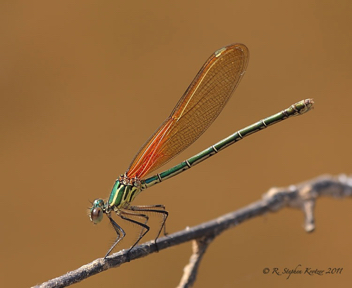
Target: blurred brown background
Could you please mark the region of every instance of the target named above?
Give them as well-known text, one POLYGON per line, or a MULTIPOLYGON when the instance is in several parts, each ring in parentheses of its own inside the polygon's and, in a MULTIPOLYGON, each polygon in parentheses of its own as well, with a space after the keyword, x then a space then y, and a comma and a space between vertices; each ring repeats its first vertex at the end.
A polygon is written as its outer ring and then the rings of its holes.
MULTIPOLYGON (((352 1, 270 1, 56 1, 1 1, 0 6, 1 167, 2 220, 1 225, 1 281, 3 287, 27 287, 60 275, 104 255, 114 239, 114 233, 107 220, 94 227, 85 213, 91 199, 108 197, 115 178, 124 172, 141 145, 168 115, 208 56, 221 47, 234 42, 244 43, 250 48, 251 55, 247 73, 228 105, 210 129, 192 146, 165 168, 181 161, 241 128, 305 98, 314 97, 316 104, 315 110, 304 116, 285 122, 248 138, 189 171, 141 194, 134 204, 165 204, 170 214, 167 227, 171 233, 200 223, 237 209, 259 199, 270 187, 294 184, 327 173, 351 173, 350 156, 351 149, 352 1)), ((302 212, 287 209, 252 220, 223 234, 211 245, 201 264, 196 287, 311 287, 348 287, 352 280, 351 221, 351 200, 319 199, 316 209, 317 230, 311 234, 304 233, 302 212), (344 268, 342 275, 280 277, 261 273, 265 267, 294 268, 299 264, 316 269, 344 268)), ((188 243, 105 272, 82 282, 77 287, 175 287, 190 256, 192 244, 188 243)), ((115 251, 129 246, 135 235, 134 227, 127 227, 129 237, 115 251)), ((151 240, 156 232, 157 221, 152 222, 152 231, 144 240, 151 240)))

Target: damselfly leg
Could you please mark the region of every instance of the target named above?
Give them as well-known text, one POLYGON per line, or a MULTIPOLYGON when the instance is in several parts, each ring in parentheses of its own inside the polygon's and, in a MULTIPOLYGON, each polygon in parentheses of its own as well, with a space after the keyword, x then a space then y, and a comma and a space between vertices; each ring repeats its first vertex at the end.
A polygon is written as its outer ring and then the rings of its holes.
POLYGON ((165 210, 165 206, 160 204, 158 205, 148 205, 134 206, 130 206, 129 209, 133 211, 136 211, 150 213, 159 213, 163 217, 161 225, 157 235, 154 241, 156 246, 156 250, 159 251, 159 249, 157 243, 157 239, 158 239, 160 235, 162 230, 163 230, 165 236, 167 235, 166 228, 166 221, 168 217, 169 212, 165 210))

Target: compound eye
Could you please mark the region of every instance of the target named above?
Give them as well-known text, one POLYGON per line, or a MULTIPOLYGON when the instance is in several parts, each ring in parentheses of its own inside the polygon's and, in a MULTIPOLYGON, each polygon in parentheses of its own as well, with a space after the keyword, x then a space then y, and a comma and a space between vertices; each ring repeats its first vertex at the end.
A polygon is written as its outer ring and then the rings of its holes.
POLYGON ((90 217, 92 222, 95 224, 97 224, 102 221, 103 216, 103 212, 101 208, 99 207, 97 207, 92 209, 90 217))

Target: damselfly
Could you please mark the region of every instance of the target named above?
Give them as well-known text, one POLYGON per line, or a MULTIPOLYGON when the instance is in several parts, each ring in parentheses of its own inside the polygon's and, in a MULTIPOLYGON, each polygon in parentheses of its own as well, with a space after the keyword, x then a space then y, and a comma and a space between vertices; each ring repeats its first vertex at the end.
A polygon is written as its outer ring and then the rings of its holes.
POLYGON ((213 53, 200 70, 169 116, 141 148, 133 160, 127 171, 118 178, 113 186, 110 196, 106 202, 101 199, 95 199, 90 210, 90 219, 95 224, 99 223, 106 214, 118 236, 105 256, 106 258, 116 245, 123 239, 126 234, 122 227, 112 219, 111 215, 113 211, 123 220, 137 224, 141 227, 138 239, 131 247, 129 251, 141 240, 149 230, 147 213, 152 212, 162 214, 163 220, 160 228, 154 243, 163 229, 165 234, 165 224, 168 214, 163 205, 132 206, 131 203, 140 192, 154 185, 172 177, 190 168, 243 138, 290 117, 300 115, 310 110, 314 103, 312 99, 303 100, 292 105, 288 108, 242 129, 192 157, 169 169, 148 178, 146 176, 163 165, 181 152, 194 142, 212 123, 220 113, 239 83, 245 72, 249 58, 248 48, 242 44, 232 44, 213 53))

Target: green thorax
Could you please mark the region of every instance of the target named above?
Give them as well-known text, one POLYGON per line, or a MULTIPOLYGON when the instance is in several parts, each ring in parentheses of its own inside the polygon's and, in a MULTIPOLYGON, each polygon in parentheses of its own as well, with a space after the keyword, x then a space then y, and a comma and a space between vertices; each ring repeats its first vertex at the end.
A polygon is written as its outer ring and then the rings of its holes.
POLYGON ((121 175, 115 182, 108 200, 107 205, 108 209, 115 208, 119 209, 128 207, 129 205, 140 192, 145 188, 143 184, 140 180, 136 179, 128 179, 125 175, 121 175))

